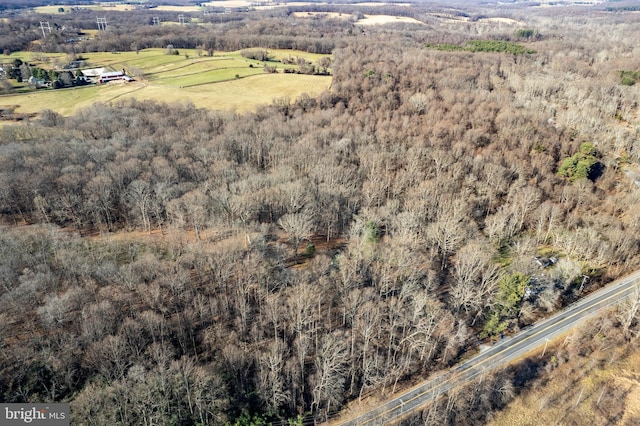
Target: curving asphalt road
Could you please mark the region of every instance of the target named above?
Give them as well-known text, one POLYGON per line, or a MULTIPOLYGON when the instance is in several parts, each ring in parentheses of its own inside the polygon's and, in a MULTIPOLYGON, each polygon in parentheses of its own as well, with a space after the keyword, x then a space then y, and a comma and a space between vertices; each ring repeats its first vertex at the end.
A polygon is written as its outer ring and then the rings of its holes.
POLYGON ((473 379, 491 369, 503 366, 523 355, 544 345, 603 309, 618 304, 634 292, 634 288, 640 281, 640 270, 626 277, 616 281, 569 306, 559 313, 526 328, 519 333, 503 340, 463 363, 434 378, 428 380, 403 394, 356 418, 336 423, 343 426, 378 425, 388 425, 420 408, 440 395, 473 379))

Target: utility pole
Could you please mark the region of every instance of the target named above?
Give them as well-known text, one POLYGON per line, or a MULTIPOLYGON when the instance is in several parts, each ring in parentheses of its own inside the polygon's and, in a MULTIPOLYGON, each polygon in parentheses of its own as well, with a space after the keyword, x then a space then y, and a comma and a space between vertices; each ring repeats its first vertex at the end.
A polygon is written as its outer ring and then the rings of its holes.
POLYGON ((105 17, 100 18, 99 16, 96 20, 99 32, 100 31, 106 31, 107 27, 107 21, 105 17))
POLYGON ((586 275, 582 275, 582 282, 580 287, 578 291, 578 295, 579 293, 580 295, 583 290, 584 286, 586 282, 589 278, 590 277, 586 275))
POLYGON ((48 30, 49 34, 51 34, 51 28, 49 22, 46 22, 40 21, 40 27, 42 31, 43 37, 44 38, 46 38, 46 34, 45 29, 48 30))
POLYGON ((547 339, 549 338, 545 339, 545 345, 543 350, 542 357, 544 357, 547 347, 548 343, 549 343, 549 339, 547 339))

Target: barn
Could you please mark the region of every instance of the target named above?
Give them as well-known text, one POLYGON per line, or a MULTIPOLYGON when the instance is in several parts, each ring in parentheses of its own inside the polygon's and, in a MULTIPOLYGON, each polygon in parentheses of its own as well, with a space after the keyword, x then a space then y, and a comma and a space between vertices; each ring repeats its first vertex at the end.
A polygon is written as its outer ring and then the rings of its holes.
POLYGON ((127 81, 132 81, 133 79, 125 74, 124 70, 120 71, 106 72, 100 73, 100 77, 98 81, 100 83, 107 83, 107 82, 120 80, 127 81))

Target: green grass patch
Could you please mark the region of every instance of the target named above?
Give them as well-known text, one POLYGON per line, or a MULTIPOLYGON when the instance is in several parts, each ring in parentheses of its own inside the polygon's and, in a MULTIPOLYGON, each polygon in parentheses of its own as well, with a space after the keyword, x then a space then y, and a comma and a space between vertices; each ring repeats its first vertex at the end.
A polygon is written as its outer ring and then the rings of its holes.
MULTIPOLYGON (((214 57, 204 56, 198 56, 198 51, 194 49, 178 49, 180 55, 166 55, 166 49, 144 49, 138 52, 103 52, 82 54, 87 60, 90 67, 107 67, 116 70, 134 67, 141 70, 151 79, 160 77, 159 73, 168 73, 161 76, 167 78, 176 77, 184 73, 190 74, 198 72, 208 72, 213 69, 219 69, 251 67, 262 70, 263 62, 249 59, 242 57, 241 51, 215 53, 214 57), (175 71, 172 76, 171 71, 175 71)), ((284 58, 294 58, 301 57, 310 62, 315 63, 320 59, 331 55, 315 54, 294 50, 281 50, 269 50, 270 57, 276 62, 280 62, 284 58)), ((278 65, 278 69, 298 69, 295 65, 278 65)), ((257 74, 253 71, 240 72, 240 76, 257 74)), ((223 81, 228 77, 223 77, 211 81, 223 81)))
POLYGON ((177 64, 172 64, 173 66, 163 66, 145 74, 146 78, 153 80, 169 78, 184 77, 191 76, 202 73, 219 72, 230 68, 237 69, 241 68, 254 69, 262 69, 262 66, 257 65, 253 67, 244 62, 233 59, 217 59, 194 62, 188 62, 177 64))
POLYGON ((635 85, 640 79, 640 71, 635 71, 621 70, 620 72, 619 70, 620 78, 620 82, 622 85, 629 86, 635 85))
MULTIPOLYGON (((297 50, 277 49, 267 49, 267 50, 272 61, 282 61, 283 58, 291 58, 302 57, 308 61, 313 63, 317 62, 320 58, 330 56, 332 55, 310 53, 297 50)), ((224 53, 224 57, 232 57, 244 60, 247 59, 241 56, 241 51, 235 51, 233 52, 228 52, 224 53)))
MULTIPOLYGON (((181 69, 187 66, 192 67, 199 67, 202 72, 214 69, 252 65, 262 69, 263 62, 248 59, 241 56, 241 51, 227 52, 216 52, 213 57, 205 56, 199 56, 197 49, 175 49, 180 53, 176 55, 166 55, 166 49, 159 48, 143 49, 137 53, 133 51, 115 52, 90 52, 81 54, 87 64, 87 68, 102 67, 111 68, 115 70, 131 67, 139 68, 149 75, 174 69, 181 69), (237 61, 234 66, 230 61, 237 61)), ((20 51, 0 57, 0 63, 10 64, 17 58, 34 65, 41 65, 50 69, 54 67, 53 63, 66 60, 68 55, 60 53, 37 53, 20 51)), ((279 62, 284 58, 294 58, 301 57, 314 64, 320 59, 331 55, 315 54, 294 50, 277 49, 268 51, 270 56, 274 61, 279 62)), ((287 66, 287 68, 298 68, 295 66, 287 66)))
POLYGON ((87 53, 83 55, 92 67, 110 67, 116 69, 126 68, 128 66, 135 66, 149 71, 153 68, 175 63, 180 61, 185 62, 184 56, 174 55, 166 55, 164 49, 145 49, 136 54, 135 52, 107 52, 87 53))
POLYGON ((203 72, 187 75, 155 79, 152 80, 155 84, 185 87, 213 83, 226 81, 236 78, 240 78, 258 74, 262 74, 265 72, 260 68, 239 67, 235 68, 231 67, 223 69, 213 70, 207 72, 203 72))
POLYGON ((539 246, 537 249, 537 253, 539 256, 548 257, 557 256, 557 253, 554 246, 539 246))
POLYGON ((15 59, 20 59, 24 62, 34 65, 38 65, 43 64, 43 65, 50 64, 58 58, 64 59, 67 54, 59 53, 38 53, 22 51, 17 51, 19 52, 14 52, 9 55, 4 55, 0 56, 0 63, 5 64, 12 64, 15 59))
POLYGON ((56 90, 46 90, 32 91, 28 93, 22 94, 7 95, 0 97, 0 105, 20 105, 15 112, 26 113, 37 113, 46 109, 52 109, 64 115, 69 115, 84 107, 87 107, 96 102, 103 100, 107 101, 120 93, 113 94, 116 88, 121 89, 124 87, 106 86, 87 86, 80 88, 56 90))

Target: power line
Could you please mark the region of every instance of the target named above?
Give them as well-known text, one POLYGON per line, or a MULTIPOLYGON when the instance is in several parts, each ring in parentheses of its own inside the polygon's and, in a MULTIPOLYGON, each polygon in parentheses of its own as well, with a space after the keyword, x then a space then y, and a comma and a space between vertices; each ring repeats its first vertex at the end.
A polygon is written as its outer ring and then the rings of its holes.
POLYGON ((51 33, 51 28, 49 22, 46 22, 40 21, 40 27, 42 31, 43 35, 43 38, 46 38, 46 34, 45 29, 47 29, 50 35, 51 33))
POLYGON ((98 26, 98 30, 101 31, 105 31, 107 28, 107 21, 105 17, 100 18, 99 16, 96 20, 98 26))

